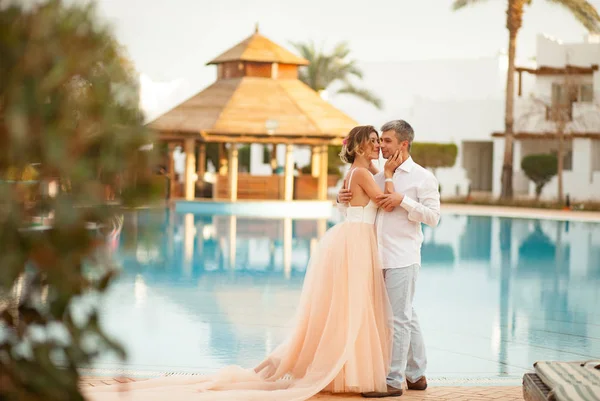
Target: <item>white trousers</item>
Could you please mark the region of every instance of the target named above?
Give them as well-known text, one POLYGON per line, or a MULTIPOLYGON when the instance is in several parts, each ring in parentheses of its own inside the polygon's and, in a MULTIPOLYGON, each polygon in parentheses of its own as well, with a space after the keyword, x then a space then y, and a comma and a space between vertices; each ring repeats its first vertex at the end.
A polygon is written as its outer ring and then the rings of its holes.
POLYGON ((413 302, 417 278, 420 268, 420 264, 414 264, 407 267, 388 269, 384 270, 385 282, 393 313, 393 324, 394 328, 392 357, 390 373, 387 378, 387 383, 391 386, 399 389, 403 388, 403 383, 406 378, 411 382, 416 382, 424 375, 427 363, 425 347, 418 319, 413 307, 413 302))

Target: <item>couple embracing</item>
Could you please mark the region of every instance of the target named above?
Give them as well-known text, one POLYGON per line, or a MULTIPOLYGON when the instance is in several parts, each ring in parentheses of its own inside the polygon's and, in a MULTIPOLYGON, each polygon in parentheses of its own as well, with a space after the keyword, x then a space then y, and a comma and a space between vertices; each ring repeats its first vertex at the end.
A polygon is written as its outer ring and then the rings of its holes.
POLYGON ((416 283, 421 261, 422 223, 432 226, 438 225, 440 213, 440 198, 437 181, 433 174, 414 162, 409 155, 415 132, 404 120, 395 120, 382 125, 380 137, 373 126, 360 126, 353 128, 345 139, 340 158, 351 165, 338 196, 338 206, 345 216, 344 221, 331 228, 323 237, 308 266, 292 332, 288 338, 254 369, 231 366, 209 376, 159 378, 130 384, 128 392, 120 393, 112 386, 88 389, 85 394, 88 400, 185 401, 190 400, 303 401, 322 391, 336 393, 359 393, 368 398, 400 396, 404 389, 424 390, 427 386, 425 373, 427 361, 422 333, 413 305, 416 283), (387 161, 381 173, 372 162, 379 158, 380 151, 387 161))

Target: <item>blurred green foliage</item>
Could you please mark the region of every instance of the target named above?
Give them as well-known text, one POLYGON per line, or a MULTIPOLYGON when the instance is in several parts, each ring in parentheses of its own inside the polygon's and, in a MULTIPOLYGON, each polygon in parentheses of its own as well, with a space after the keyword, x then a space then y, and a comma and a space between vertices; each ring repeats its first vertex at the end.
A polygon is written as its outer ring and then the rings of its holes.
POLYGON ((558 160, 556 155, 550 154, 532 154, 524 157, 521 163, 521 167, 526 176, 535 184, 536 200, 539 199, 544 186, 557 174, 558 168, 558 160))
POLYGON ((419 164, 426 168, 431 168, 434 172, 436 168, 453 167, 456 161, 458 150, 457 145, 452 143, 447 144, 441 143, 422 143, 416 142, 412 144, 410 153, 413 159, 419 164))
POLYGON ((140 148, 154 141, 146 127, 139 106, 139 88, 135 71, 108 28, 97 22, 93 7, 52 0, 25 8, 15 2, 0 7, 0 400, 83 400, 78 388, 78 367, 90 364, 100 353, 110 350, 124 357, 124 350, 107 335, 100 325, 95 300, 107 288, 116 271, 106 244, 112 230, 120 228, 122 209, 147 204, 156 193, 157 181, 153 173, 154 153, 140 148))

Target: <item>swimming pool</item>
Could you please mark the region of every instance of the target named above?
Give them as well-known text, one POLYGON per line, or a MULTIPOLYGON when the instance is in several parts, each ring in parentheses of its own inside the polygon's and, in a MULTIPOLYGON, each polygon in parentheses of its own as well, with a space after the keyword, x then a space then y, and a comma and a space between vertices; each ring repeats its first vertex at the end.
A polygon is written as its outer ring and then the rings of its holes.
MULTIPOLYGON (((284 338, 294 313, 308 260, 319 238, 336 221, 250 218, 177 213, 163 210, 146 210, 128 216, 119 244, 118 257, 124 271, 109 291, 102 304, 102 320, 106 327, 128 350, 128 359, 124 363, 106 355, 89 370, 96 374, 122 373, 151 376, 160 373, 209 373, 231 364, 253 367, 284 338)), ((424 332, 429 362, 428 376, 434 381, 516 383, 536 360, 584 360, 600 356, 600 224, 444 214, 437 229, 424 228, 423 260, 415 302, 424 332)))

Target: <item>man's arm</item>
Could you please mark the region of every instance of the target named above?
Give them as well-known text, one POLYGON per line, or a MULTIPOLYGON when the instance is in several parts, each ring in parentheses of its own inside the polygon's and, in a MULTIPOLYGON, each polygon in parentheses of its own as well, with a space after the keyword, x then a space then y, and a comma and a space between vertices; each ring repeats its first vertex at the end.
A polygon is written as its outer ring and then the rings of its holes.
POLYGON ((423 223, 433 227, 438 225, 440 217, 440 196, 438 188, 439 188, 437 179, 433 175, 429 175, 423 183, 417 190, 417 194, 418 200, 414 200, 405 195, 400 205, 403 208, 408 211, 408 218, 410 221, 423 223))

